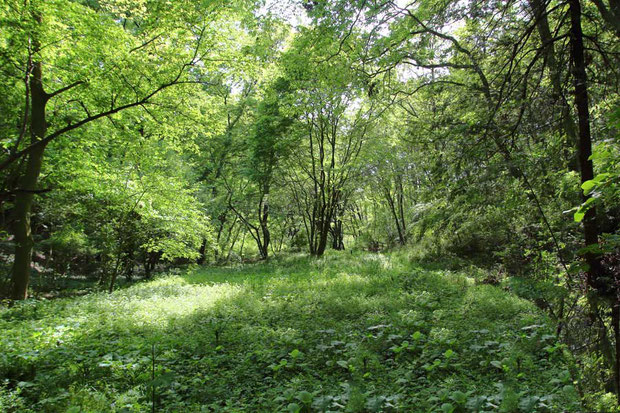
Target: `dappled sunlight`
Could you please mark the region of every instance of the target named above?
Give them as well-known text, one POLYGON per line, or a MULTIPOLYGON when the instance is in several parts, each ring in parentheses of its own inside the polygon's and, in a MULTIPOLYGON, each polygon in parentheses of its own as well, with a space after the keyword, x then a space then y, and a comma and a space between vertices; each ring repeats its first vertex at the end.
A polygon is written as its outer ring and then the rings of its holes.
POLYGON ((73 300, 65 299, 39 304, 40 312, 55 315, 52 319, 40 318, 22 323, 15 321, 0 321, 0 325, 8 333, 14 332, 13 342, 8 334, 3 335, 3 342, 26 348, 41 350, 61 345, 67 345, 73 340, 78 340, 94 331, 106 331, 129 334, 133 332, 142 332, 146 337, 168 328, 169 323, 181 317, 186 317, 198 310, 205 310, 212 307, 220 300, 228 300, 240 293, 242 287, 228 283, 213 285, 189 285, 180 276, 168 276, 109 294, 101 293, 78 298, 73 300), (30 330, 31 334, 23 334, 24 330, 11 328, 16 325, 30 330))
POLYGON ((369 284, 370 280, 358 274, 352 274, 348 272, 341 272, 328 276, 324 276, 318 279, 309 279, 307 283, 317 287, 329 288, 346 287, 363 288, 369 284))
POLYGON ((531 303, 512 295, 504 294, 496 287, 485 285, 479 285, 467 290, 463 299, 463 306, 464 316, 473 319, 481 316, 486 321, 502 318, 516 322, 523 322, 528 323, 531 318, 536 317, 538 312, 535 306, 531 303))
POLYGON ((57 384, 77 389, 73 395, 87 401, 78 402, 101 406, 111 402, 137 403, 148 398, 152 351, 157 352, 157 373, 175 378, 161 387, 164 410, 175 411, 178 402, 196 411, 205 403, 220 407, 223 400, 235 400, 229 411, 253 411, 257 400, 270 411, 282 411, 286 405, 281 400, 283 392, 314 389, 315 397, 342 397, 344 387, 360 382, 385 395, 415 392, 425 397, 415 399, 431 410, 437 389, 495 394, 493 383, 499 373, 486 367, 491 363, 512 364, 512 354, 529 367, 523 386, 546 387, 547 375, 535 363, 544 343, 540 344, 537 331, 546 331, 545 320, 531 305, 494 287, 473 285, 465 276, 418 269, 404 259, 367 255, 362 258, 333 254, 322 260, 297 259, 255 264, 239 268, 199 268, 182 275, 166 276, 109 294, 100 293, 84 297, 36 303, 27 315, 15 309, 4 312, 0 324, 9 333, 1 338, 1 348, 14 360, 12 370, 6 370, 45 392, 55 389, 38 377, 55 376, 57 384), (49 363, 52 359, 72 367, 68 370, 49 363), (467 379, 470 370, 475 369, 479 381, 467 379), (488 354, 474 349, 489 347, 493 352, 488 354), (102 379, 116 387, 102 386, 102 379), (36 371, 35 365, 48 366, 36 371))

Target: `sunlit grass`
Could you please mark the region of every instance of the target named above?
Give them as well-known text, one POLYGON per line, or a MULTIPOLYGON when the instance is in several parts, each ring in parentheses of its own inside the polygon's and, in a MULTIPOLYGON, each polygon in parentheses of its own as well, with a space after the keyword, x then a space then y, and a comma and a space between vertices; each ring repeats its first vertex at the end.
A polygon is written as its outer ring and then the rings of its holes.
POLYGON ((398 255, 331 253, 318 261, 305 256, 285 257, 266 263, 227 268, 195 268, 181 275, 168 275, 112 293, 26 304, 0 313, 0 370, 9 380, 0 400, 16 397, 35 411, 64 411, 72 405, 88 411, 146 411, 150 407, 151 351, 156 350, 157 375, 173 378, 158 385, 158 402, 162 411, 178 411, 184 407, 192 411, 286 411, 298 392, 311 391, 314 409, 326 402, 331 410, 374 411, 368 406, 379 403, 376 411, 387 411, 390 404, 403 411, 428 411, 447 403, 457 403, 448 396, 456 391, 470 392, 467 400, 486 396, 484 403, 507 403, 506 386, 520 398, 533 395, 551 395, 551 401, 569 406, 575 398, 558 390, 568 383, 551 383, 552 377, 564 374, 563 359, 549 338, 542 339, 552 328, 542 314, 529 303, 488 285, 475 285, 467 275, 426 269, 398 255))

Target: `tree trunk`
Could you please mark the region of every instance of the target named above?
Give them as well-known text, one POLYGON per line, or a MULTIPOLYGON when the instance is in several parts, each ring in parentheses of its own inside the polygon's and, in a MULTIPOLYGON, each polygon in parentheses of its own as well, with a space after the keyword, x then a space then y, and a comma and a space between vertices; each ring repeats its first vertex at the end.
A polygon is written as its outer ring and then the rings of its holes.
POLYGON ((318 243, 315 252, 314 256, 320 257, 324 254, 327 244, 329 230, 330 220, 323 216, 321 224, 320 232, 318 235, 318 243))
MULTIPOLYGON (((581 8, 579 0, 569 0, 571 20, 571 30, 570 34, 571 52, 573 63, 573 75, 575 94, 575 103, 578 115, 578 157, 582 184, 594 178, 593 164, 590 158, 592 151, 591 133, 590 129, 586 66, 585 67, 583 36, 581 24, 581 8)), ((600 263, 596 254, 592 252, 586 252, 584 258, 589 267, 587 272, 589 285, 600 291, 608 291, 610 286, 601 285, 600 279, 601 271, 600 263)), ((587 210, 583 221, 585 246, 598 245, 598 226, 596 220, 596 209, 592 207, 587 210)), ((591 195, 583 195, 584 202, 589 199, 591 195)))
POLYGON ((116 260, 116 264, 113 272, 111 275, 111 277, 108 289, 108 293, 110 293, 111 294, 114 290, 115 284, 118 274, 122 258, 119 255, 116 260))
POLYGON ((541 0, 530 0, 530 5, 537 23, 536 24, 543 48, 544 55, 546 63, 549 69, 549 74, 553 90, 554 99, 558 99, 561 106, 561 113, 562 121, 559 128, 564 132, 566 139, 566 150, 565 157, 568 161, 570 170, 579 171, 579 166, 578 161, 569 148, 574 148, 578 141, 576 125, 571 114, 571 108, 564 95, 563 91, 561 75, 562 71, 562 66, 557 57, 547 15, 547 4, 541 0))
POLYGON ((240 256, 242 260, 243 258, 243 252, 245 241, 246 236, 246 232, 244 231, 242 238, 242 241, 240 249, 240 256))
MULTIPOLYGON (((571 20, 570 42, 571 46, 571 55, 573 63, 573 77, 575 93, 575 101, 578 117, 578 158, 581 176, 581 184, 594 178, 593 164, 590 158, 592 151, 592 146, 589 115, 589 103, 586 67, 584 53, 583 33, 581 23, 581 9, 580 0, 568 0, 571 20)), ((620 403, 620 310, 616 291, 613 286, 608 283, 603 276, 602 266, 599 259, 599 253, 589 250, 582 256, 589 267, 586 274, 588 285, 596 291, 603 298, 612 298, 612 326, 615 338, 615 361, 612 367, 616 392, 618 403, 620 403)), ((585 247, 598 246, 599 229, 596 219, 596 209, 592 207, 586 211, 583 221, 585 247)), ((587 201, 591 196, 583 194, 583 202, 587 201)))
MULTIPOLYGON (((269 211, 268 195, 269 187, 267 186, 265 190, 264 194, 261 198, 259 205, 259 222, 262 235, 262 241, 263 242, 259 242, 259 248, 261 259, 266 260, 269 256, 269 247, 271 239, 271 235, 268 227, 269 211)), ((260 241, 261 234, 257 234, 260 241)))
POLYGON ((617 396, 618 403, 620 404, 620 301, 616 300, 612 308, 612 326, 614 334, 615 348, 614 371, 614 379, 615 389, 617 396))
POLYGON ((402 180, 403 180, 402 175, 398 174, 396 182, 396 191, 397 189, 396 195, 398 206, 400 220, 402 232, 401 244, 405 245, 407 241, 407 228, 404 209, 405 209, 405 203, 404 198, 405 198, 402 180))
POLYGON ((197 264, 199 265, 203 265, 205 263, 206 259, 206 253, 205 255, 206 250, 207 242, 206 238, 203 238, 200 249, 199 250, 199 256, 197 260, 197 264))
MULTIPOLYGON (((235 245, 238 240, 239 234, 243 226, 241 223, 238 227, 236 232, 228 249, 226 260, 230 259, 230 255, 231 255, 235 245)), ((234 221, 229 231, 229 237, 234 227, 234 225, 236 221, 234 221)), ((227 240, 227 244, 228 246, 228 242, 227 240)))
POLYGON ((152 275, 152 268, 147 255, 144 264, 143 263, 144 269, 144 275, 145 279, 151 279, 152 275))
POLYGON ((392 196, 389 187, 385 187, 384 192, 385 196, 396 226, 400 245, 405 245, 406 241, 404 233, 401 227, 401 223, 399 219, 399 216, 396 210, 395 204, 392 196))
MULTIPOLYGON (((30 280, 31 264, 34 242, 31 227, 31 214, 34 196, 41 170, 45 145, 41 145, 30 152, 26 164, 25 170, 19 180, 15 203, 15 219, 13 227, 15 239, 15 258, 12 271, 12 299, 17 300, 26 299, 30 280)), ((31 97, 31 144, 45 137, 47 131, 46 114, 46 106, 48 97, 43 88, 41 62, 34 62, 30 81, 31 97)), ((40 23, 40 15, 36 18, 40 23)), ((38 51, 38 45, 34 49, 38 51)))
POLYGON ((343 224, 341 219, 335 218, 333 224, 331 231, 332 239, 332 248, 335 250, 341 251, 345 249, 343 240, 344 236, 343 231, 343 224))

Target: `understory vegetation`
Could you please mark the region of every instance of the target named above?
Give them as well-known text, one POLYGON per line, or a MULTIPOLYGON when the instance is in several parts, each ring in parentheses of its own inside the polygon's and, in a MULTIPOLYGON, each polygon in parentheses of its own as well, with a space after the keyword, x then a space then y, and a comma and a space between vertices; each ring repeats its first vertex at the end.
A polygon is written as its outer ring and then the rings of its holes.
POLYGON ((296 254, 264 264, 192 270, 175 275, 170 274, 108 294, 100 293, 78 298, 23 302, 0 314, 0 372, 12 381, 0 390, 2 411, 63 412, 95 411, 126 412, 149 411, 154 400, 157 411, 383 412, 398 411, 479 412, 489 411, 516 412, 579 411, 580 404, 571 373, 571 357, 557 339, 553 323, 531 303, 501 289, 481 282, 466 271, 450 271, 440 266, 422 266, 403 255, 331 253, 319 260, 296 254))

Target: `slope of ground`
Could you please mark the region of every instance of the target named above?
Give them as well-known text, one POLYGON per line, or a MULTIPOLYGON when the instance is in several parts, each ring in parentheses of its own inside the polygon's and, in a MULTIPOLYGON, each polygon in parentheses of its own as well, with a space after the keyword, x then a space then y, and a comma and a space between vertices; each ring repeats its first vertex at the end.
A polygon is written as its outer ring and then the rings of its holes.
POLYGON ((155 411, 378 412, 464 412, 468 411, 537 412, 578 411, 577 399, 560 345, 555 341, 552 325, 534 306, 495 287, 476 284, 466 275, 425 268, 400 256, 340 253, 317 260, 296 256, 235 268, 204 268, 145 282, 114 293, 27 303, 0 312, 0 378, 0 411, 149 412, 155 399, 155 411))

